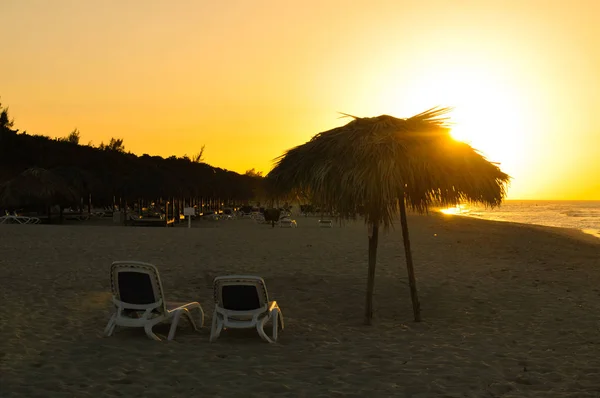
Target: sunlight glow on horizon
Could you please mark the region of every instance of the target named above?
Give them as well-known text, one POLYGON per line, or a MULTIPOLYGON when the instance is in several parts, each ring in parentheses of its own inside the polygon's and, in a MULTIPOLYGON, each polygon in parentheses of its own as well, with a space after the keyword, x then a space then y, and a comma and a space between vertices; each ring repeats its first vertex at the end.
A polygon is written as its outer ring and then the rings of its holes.
POLYGON ((449 115, 453 137, 470 144, 512 177, 507 199, 600 199, 600 25, 596 23, 600 2, 547 0, 488 2, 465 0, 458 5, 442 0, 426 0, 417 3, 399 0, 358 0, 350 5, 342 0, 308 1, 301 5, 267 0, 214 3, 182 0, 175 5, 162 0, 83 2, 63 0, 9 0, 1 7, 4 18, 0 34, 11 39, 4 44, 5 59, 0 66, 0 100, 15 120, 15 129, 62 138, 78 127, 82 144, 108 142, 111 137, 122 138, 127 152, 165 156, 193 155, 205 144, 205 161, 211 165, 242 173, 253 168, 268 174, 274 159, 288 149, 310 140, 314 135, 348 123, 339 112, 365 117, 386 114, 404 119, 436 106, 454 108, 449 115))

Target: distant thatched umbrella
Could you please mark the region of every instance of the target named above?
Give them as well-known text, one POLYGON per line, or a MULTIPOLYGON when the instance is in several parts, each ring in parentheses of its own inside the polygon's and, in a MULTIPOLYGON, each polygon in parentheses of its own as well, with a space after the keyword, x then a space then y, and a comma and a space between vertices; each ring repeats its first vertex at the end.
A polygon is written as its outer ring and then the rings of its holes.
POLYGON ((62 177, 52 172, 42 168, 29 168, 19 175, 1 185, 0 186, 0 206, 7 207, 15 207, 35 205, 68 204, 76 203, 78 200, 78 195, 67 183, 62 177))
POLYGON ((372 118, 357 118, 344 126, 318 134, 308 142, 289 150, 277 159, 275 167, 268 175, 268 180, 275 194, 284 194, 296 189, 309 193, 315 204, 332 208, 345 218, 353 217, 360 206, 364 209, 366 222, 369 227, 369 264, 365 322, 370 325, 372 314, 372 296, 374 281, 379 225, 389 228, 399 210, 400 216, 415 320, 420 322, 420 311, 414 274, 407 226, 405 201, 415 211, 425 213, 431 204, 452 205, 465 201, 482 203, 491 206, 499 205, 505 195, 505 185, 509 180, 509 176, 467 144, 452 139, 446 118, 440 117, 449 112, 448 108, 439 109, 435 108, 407 119, 400 119, 385 115, 372 118))
POLYGON ((85 170, 75 166, 61 166, 53 169, 51 171, 64 179, 75 192, 79 194, 80 198, 85 198, 87 202, 88 211, 90 211, 92 195, 104 194, 105 190, 100 180, 93 174, 85 170))
POLYGON ((74 166, 60 166, 49 170, 53 173, 63 178, 69 185, 72 188, 82 196, 102 191, 103 187, 100 179, 90 172, 81 168, 74 166))

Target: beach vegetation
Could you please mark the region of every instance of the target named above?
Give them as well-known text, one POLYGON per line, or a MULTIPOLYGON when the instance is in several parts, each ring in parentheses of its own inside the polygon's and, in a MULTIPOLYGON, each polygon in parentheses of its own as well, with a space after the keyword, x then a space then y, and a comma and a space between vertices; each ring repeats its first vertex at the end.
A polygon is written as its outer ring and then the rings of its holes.
POLYGON ((41 206, 48 200, 61 197, 60 203, 73 201, 72 205, 79 208, 83 202, 89 208, 91 199, 96 207, 110 206, 146 200, 150 201, 162 199, 180 203, 184 200, 202 203, 217 203, 218 199, 241 202, 253 199, 263 179, 260 175, 248 176, 204 163, 204 146, 193 156, 165 158, 146 154, 139 156, 126 151, 123 138, 114 137, 96 147, 92 145, 80 145, 81 135, 79 129, 74 129, 68 136, 56 139, 43 135, 35 135, 13 130, 14 122, 9 116, 8 109, 0 106, 0 187, 10 183, 12 187, 18 187, 23 195, 9 193, 14 191, 3 190, 5 202, 0 194, 0 209, 19 208, 31 203, 37 196, 28 196, 31 190, 39 188, 49 181, 51 174, 62 178, 78 194, 75 200, 69 195, 47 195, 39 201, 41 206), (28 170, 39 177, 34 185, 31 178, 24 178, 24 173, 28 170), (31 183, 29 187, 23 187, 24 183, 31 183))

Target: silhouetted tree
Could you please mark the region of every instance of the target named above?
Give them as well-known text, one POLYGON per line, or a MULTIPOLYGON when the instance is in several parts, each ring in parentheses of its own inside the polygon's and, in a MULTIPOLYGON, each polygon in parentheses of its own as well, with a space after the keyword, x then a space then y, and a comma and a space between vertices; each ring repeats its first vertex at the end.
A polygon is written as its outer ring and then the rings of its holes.
POLYGON ((247 170, 244 174, 244 175, 252 177, 261 177, 263 176, 263 172, 261 171, 257 172, 256 173, 255 168, 254 168, 247 170))
POLYGON ((123 139, 119 139, 111 138, 108 144, 101 143, 99 147, 99 149, 103 150, 119 152, 123 153, 125 152, 125 148, 123 143, 123 139))
POLYGON ((77 145, 79 144, 80 140, 80 133, 79 131, 76 127, 68 136, 63 138, 59 138, 58 141, 67 142, 77 145))
POLYGON ((205 148, 205 145, 203 145, 198 153, 194 155, 191 157, 186 154, 183 155, 180 159, 195 163, 202 163, 204 162, 204 158, 203 156, 205 148))
POLYGON ((9 129, 13 127, 14 122, 9 118, 8 113, 8 108, 2 108, 2 104, 0 102, 0 128, 5 129, 9 129))
POLYGON ((204 158, 203 156, 205 149, 205 145, 202 145, 202 146, 199 152, 192 157, 191 161, 194 163, 202 163, 204 162, 204 158))

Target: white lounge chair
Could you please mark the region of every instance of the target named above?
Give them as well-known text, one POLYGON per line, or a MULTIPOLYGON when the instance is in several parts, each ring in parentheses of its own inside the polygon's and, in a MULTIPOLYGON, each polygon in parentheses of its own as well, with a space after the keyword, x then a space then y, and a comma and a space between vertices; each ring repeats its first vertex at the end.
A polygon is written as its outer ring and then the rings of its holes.
POLYGON ((279 326, 283 331, 284 326, 283 317, 280 309, 275 301, 269 301, 268 293, 264 280, 257 276, 233 275, 214 278, 215 309, 213 314, 210 339, 211 343, 217 339, 224 328, 256 328, 261 338, 269 343, 277 342, 279 326), (263 328, 270 319, 272 323, 272 337, 267 336, 263 328))
POLYGON ((111 317, 105 329, 105 335, 111 336, 116 326, 135 327, 144 327, 147 336, 158 341, 162 340, 151 330, 156 324, 166 321, 171 321, 171 326, 168 336, 168 340, 173 340, 180 316, 184 314, 190 321, 195 330, 199 330, 189 310, 196 308, 199 309, 201 315, 200 328, 204 323, 204 313, 201 306, 198 302, 180 303, 169 302, 165 300, 161 281, 157 268, 152 264, 134 261, 114 261, 111 267, 111 285, 114 303, 116 308, 115 312, 111 317))

